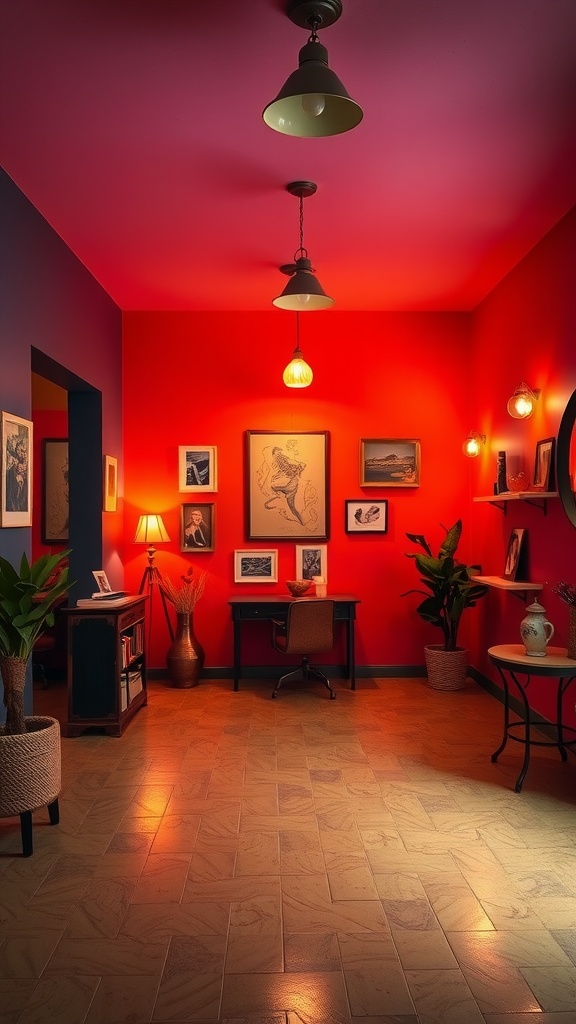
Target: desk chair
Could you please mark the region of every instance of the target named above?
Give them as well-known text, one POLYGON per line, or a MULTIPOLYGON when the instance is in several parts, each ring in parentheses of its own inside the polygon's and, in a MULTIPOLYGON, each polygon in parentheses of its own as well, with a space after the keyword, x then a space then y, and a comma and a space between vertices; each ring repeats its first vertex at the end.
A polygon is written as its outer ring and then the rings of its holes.
POLYGON ((286 621, 272 620, 272 644, 277 650, 286 655, 296 654, 302 656, 300 667, 281 676, 272 694, 272 698, 276 698, 280 687, 288 680, 300 678, 304 681, 311 679, 322 682, 330 692, 330 699, 335 699, 336 695, 332 689, 329 680, 320 669, 310 664, 308 655, 317 654, 331 650, 334 643, 334 602, 329 600, 304 599, 290 602, 286 621))

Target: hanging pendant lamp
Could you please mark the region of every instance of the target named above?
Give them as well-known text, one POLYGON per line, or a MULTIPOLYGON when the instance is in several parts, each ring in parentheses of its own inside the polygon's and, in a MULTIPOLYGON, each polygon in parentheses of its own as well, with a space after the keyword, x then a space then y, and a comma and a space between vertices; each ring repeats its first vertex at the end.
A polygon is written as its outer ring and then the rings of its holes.
POLYGON ((336 75, 328 66, 328 52, 318 39, 317 30, 333 24, 342 14, 341 0, 292 0, 287 5, 286 13, 294 24, 311 30, 311 35, 299 54, 299 68, 291 74, 277 96, 264 110, 262 115, 266 124, 274 130, 286 135, 305 138, 333 136, 352 130, 363 118, 362 108, 350 96, 336 75))
POLYGON ((313 372, 308 363, 304 360, 300 345, 299 320, 299 314, 297 311, 296 316, 296 325, 297 343, 293 353, 292 360, 286 367, 283 373, 283 381, 286 387, 302 389, 307 387, 312 383, 313 377, 313 372))
POLYGON ((290 182, 286 187, 290 194, 299 197, 299 237, 300 245, 294 256, 294 262, 290 264, 284 264, 279 269, 290 278, 282 293, 273 300, 273 304, 279 308, 296 311, 310 311, 328 308, 334 304, 334 300, 325 293, 320 283, 316 277, 307 251, 303 246, 303 199, 316 193, 317 187, 315 183, 306 181, 290 182))

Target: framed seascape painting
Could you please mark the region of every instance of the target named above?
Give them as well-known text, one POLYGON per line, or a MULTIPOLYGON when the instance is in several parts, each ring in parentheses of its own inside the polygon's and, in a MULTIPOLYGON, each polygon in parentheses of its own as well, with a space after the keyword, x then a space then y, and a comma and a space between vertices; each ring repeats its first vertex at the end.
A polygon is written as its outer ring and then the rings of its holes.
POLYGON ((545 491, 551 491, 554 487, 554 460, 555 438, 549 438, 537 442, 536 449, 533 484, 533 489, 537 489, 545 491))
POLYGON ((217 492, 217 448, 213 446, 194 446, 188 445, 178 447, 179 461, 179 482, 178 486, 179 492, 196 492, 200 491, 211 492, 217 492))
POLYGON ((267 582, 276 583, 278 578, 278 572, 277 568, 278 554, 277 548, 267 550, 234 550, 234 583, 256 583, 267 582))
POLYGON ((24 527, 32 525, 32 457, 33 422, 3 411, 1 415, 0 441, 1 445, 0 454, 1 489, 0 526, 5 527, 24 527))
POLYGON ((388 524, 387 500, 372 501, 358 500, 345 500, 345 532, 350 534, 367 533, 386 533, 388 524))
POLYGON ((181 529, 180 533, 181 551, 213 552, 215 543, 215 503, 186 503, 181 506, 181 529))
POLYGON ((117 495, 118 485, 117 458, 106 455, 104 458, 104 487, 103 510, 115 512, 117 509, 117 495))
POLYGON ((296 565, 295 572, 296 574, 295 579, 312 580, 316 577, 321 577, 325 584, 327 581, 327 544, 309 544, 307 545, 296 545, 296 565))
POLYGON ((68 438, 51 439, 47 438, 43 442, 42 516, 42 542, 47 545, 69 542, 69 485, 68 438))
POLYGON ((328 431, 295 433, 288 432, 246 431, 246 503, 247 535, 249 539, 327 539, 328 535, 328 431))
POLYGON ((420 441, 413 439, 360 439, 360 487, 417 487, 420 483, 420 441))

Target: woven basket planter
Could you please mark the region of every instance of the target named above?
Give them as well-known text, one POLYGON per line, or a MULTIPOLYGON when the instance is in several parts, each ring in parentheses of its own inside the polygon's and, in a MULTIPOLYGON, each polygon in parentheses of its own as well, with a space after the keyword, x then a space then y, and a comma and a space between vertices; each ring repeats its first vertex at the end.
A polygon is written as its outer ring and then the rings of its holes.
POLYGON ((40 716, 26 717, 26 733, 6 736, 0 726, 0 817, 14 816, 51 804, 59 795, 61 784, 61 754, 59 722, 55 718, 40 716))
POLYGON ((429 684, 432 688, 440 690, 459 690, 465 686, 468 664, 468 650, 460 647, 453 651, 446 651, 442 645, 426 645, 425 650, 425 659, 429 684))

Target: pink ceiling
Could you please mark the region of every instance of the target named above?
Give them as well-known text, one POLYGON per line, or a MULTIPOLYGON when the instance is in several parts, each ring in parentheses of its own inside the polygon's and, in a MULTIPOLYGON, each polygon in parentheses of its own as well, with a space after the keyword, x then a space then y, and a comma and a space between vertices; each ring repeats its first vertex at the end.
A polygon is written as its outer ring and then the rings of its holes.
POLYGON ((5 170, 123 309, 265 310, 287 281, 276 268, 291 260, 298 245, 298 201, 285 191, 287 181, 304 178, 318 183, 317 195, 305 201, 305 243, 324 287, 340 310, 470 309, 576 203, 576 0, 345 0, 341 21, 319 33, 333 68, 365 112, 360 126, 335 138, 303 140, 278 135, 265 126, 260 114, 294 68, 308 33, 289 22, 280 0, 10 0, 0 6, 1 90, 0 158, 5 170))

